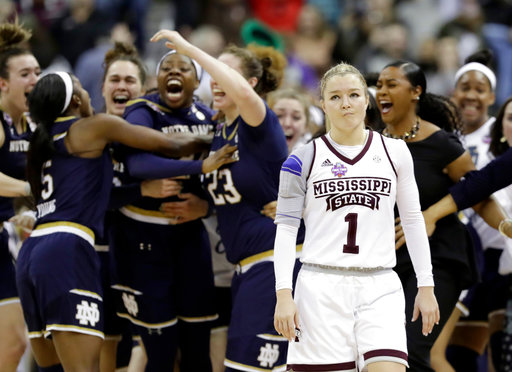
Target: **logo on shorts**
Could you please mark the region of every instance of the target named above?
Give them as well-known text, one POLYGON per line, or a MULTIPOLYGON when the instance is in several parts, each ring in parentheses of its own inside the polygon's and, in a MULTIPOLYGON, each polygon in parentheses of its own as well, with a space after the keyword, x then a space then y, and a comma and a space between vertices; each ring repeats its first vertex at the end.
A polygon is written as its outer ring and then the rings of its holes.
POLYGON ((138 312, 138 305, 135 299, 134 295, 123 293, 122 298, 124 305, 128 312, 130 314, 133 316, 137 316, 138 312))
POLYGON ((266 343, 265 346, 260 348, 260 353, 257 359, 260 363, 260 366, 266 368, 272 368, 277 361, 279 357, 280 352, 279 351, 279 344, 274 344, 266 343))
POLYGON ((90 324, 93 328, 100 319, 100 312, 96 303, 90 303, 90 304, 86 301, 82 299, 81 304, 77 304, 77 310, 75 318, 78 320, 81 325, 86 325, 90 324))

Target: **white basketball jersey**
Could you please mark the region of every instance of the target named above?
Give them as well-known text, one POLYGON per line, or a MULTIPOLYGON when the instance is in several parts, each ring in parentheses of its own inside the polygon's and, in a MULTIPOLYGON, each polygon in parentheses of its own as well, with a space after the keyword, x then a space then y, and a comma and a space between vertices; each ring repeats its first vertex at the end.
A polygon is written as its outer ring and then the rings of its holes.
MULTIPOLYGON (((491 161, 493 157, 489 150, 490 140, 490 131, 496 118, 492 117, 479 128, 475 131, 461 137, 465 148, 468 150, 477 169, 481 169, 491 161)), ((475 213, 473 209, 469 208, 463 212, 471 222, 480 237, 481 243, 484 250, 489 247, 501 249, 505 248, 505 239, 500 235, 498 231, 489 226, 480 216, 475 213)), ((499 194, 495 193, 496 200, 501 203, 501 199, 499 194)))
MULTIPOLYGON (((375 268, 380 267, 390 268, 395 266, 396 260, 395 255, 394 208, 396 196, 396 173, 384 144, 384 139, 376 132, 369 131, 367 142, 360 153, 352 160, 338 152, 324 135, 314 141, 315 151, 308 179, 304 213, 303 217, 306 227, 306 233, 301 262, 341 267, 375 268)), ((386 145, 393 145, 389 140, 386 145)))

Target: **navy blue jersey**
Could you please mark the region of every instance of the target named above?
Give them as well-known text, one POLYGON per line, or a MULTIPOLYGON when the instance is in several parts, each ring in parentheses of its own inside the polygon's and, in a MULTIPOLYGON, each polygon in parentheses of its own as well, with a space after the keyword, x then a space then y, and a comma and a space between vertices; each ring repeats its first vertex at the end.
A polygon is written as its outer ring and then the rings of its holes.
POLYGON ((108 147, 107 146, 99 158, 80 158, 68 153, 64 141, 68 128, 79 118, 73 117, 62 117, 57 119, 51 129, 56 151, 52 158, 43 165, 42 176, 43 190, 37 204, 37 224, 59 221, 68 221, 77 223, 90 228, 98 235, 102 234, 105 212, 107 208, 110 192, 112 185, 113 169, 108 147))
POLYGON ((239 116, 230 126, 218 125, 212 144, 212 151, 217 150, 227 143, 238 146, 237 154, 239 161, 224 166, 204 176, 204 183, 216 207, 220 236, 226 248, 227 259, 232 263, 236 263, 245 258, 261 252, 273 249, 276 228, 272 219, 261 215, 262 207, 269 202, 277 200, 280 168, 288 153, 285 137, 277 117, 266 105, 266 115, 261 125, 257 127, 251 127, 239 116))
MULTIPOLYGON (((0 120, 5 136, 4 144, 0 149, 0 172, 12 177, 23 180, 27 177, 25 176, 26 160, 26 152, 28 151, 30 136, 33 133, 25 115, 23 117, 24 124, 26 128, 25 132, 18 134, 8 114, 0 111, 0 120)), ((5 221, 14 215, 13 198, 0 197, 0 221, 5 221)))
MULTIPOLYGON (((199 102, 194 102, 189 108, 175 109, 171 109, 162 102, 158 93, 139 98, 129 102, 125 108, 124 117, 130 123, 144 126, 158 130, 164 133, 171 133, 186 132, 205 135, 213 132, 214 127, 214 123, 212 119, 213 111, 206 106, 199 102)), ((134 206, 147 210, 158 211, 162 202, 169 201, 178 201, 178 197, 173 197, 166 199, 156 199, 145 197, 133 203, 134 206)), ((187 176, 182 182, 183 186, 182 192, 190 192, 200 196, 204 194, 198 175, 187 176)), ((196 155, 179 159, 180 160, 197 160, 201 157, 201 153, 196 155)))

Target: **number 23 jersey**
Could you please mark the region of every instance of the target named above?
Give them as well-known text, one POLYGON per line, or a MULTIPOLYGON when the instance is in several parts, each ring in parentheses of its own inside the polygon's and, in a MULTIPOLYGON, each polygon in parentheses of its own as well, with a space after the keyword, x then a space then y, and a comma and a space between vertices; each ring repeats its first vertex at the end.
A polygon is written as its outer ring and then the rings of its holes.
POLYGON ((239 146, 235 155, 238 160, 204 176, 204 184, 216 208, 220 235, 226 250, 227 259, 232 263, 236 263, 243 259, 256 254, 273 249, 276 229, 272 219, 261 214, 262 207, 271 201, 277 200, 277 196, 280 168, 288 153, 285 137, 276 115, 266 105, 266 115, 262 123, 257 127, 250 127, 240 116, 230 125, 219 125, 215 134, 211 148, 213 152, 227 143, 239 146))

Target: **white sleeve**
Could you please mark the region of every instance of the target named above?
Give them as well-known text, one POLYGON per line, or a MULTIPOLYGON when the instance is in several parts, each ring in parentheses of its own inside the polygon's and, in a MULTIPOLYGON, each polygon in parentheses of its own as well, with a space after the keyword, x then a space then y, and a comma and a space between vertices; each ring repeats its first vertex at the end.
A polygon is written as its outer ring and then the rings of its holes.
POLYGON ((397 170, 397 204, 402 225, 410 257, 416 274, 418 287, 427 286, 434 286, 430 253, 430 248, 424 219, 421 210, 418 188, 415 180, 413 160, 409 150, 405 142, 401 141, 397 141, 399 144, 394 158, 397 170))
POLYGON ((281 169, 280 176, 279 190, 275 223, 277 227, 274 249, 274 266, 276 281, 276 291, 287 288, 292 289, 292 282, 296 253, 296 239, 303 211, 305 198, 307 177, 310 169, 314 152, 314 146, 312 142, 301 147, 292 153, 283 164, 281 169))
POLYGON ((282 224, 278 224, 276 234, 274 249, 274 266, 276 282, 276 291, 278 290, 287 288, 292 289, 292 282, 296 253, 296 240, 298 229, 298 227, 282 224))
POLYGON ((275 222, 278 225, 282 223, 289 225, 299 227, 302 216, 306 191, 306 184, 314 153, 314 144, 311 142, 296 150, 288 157, 282 165, 280 175, 278 198, 275 222))

